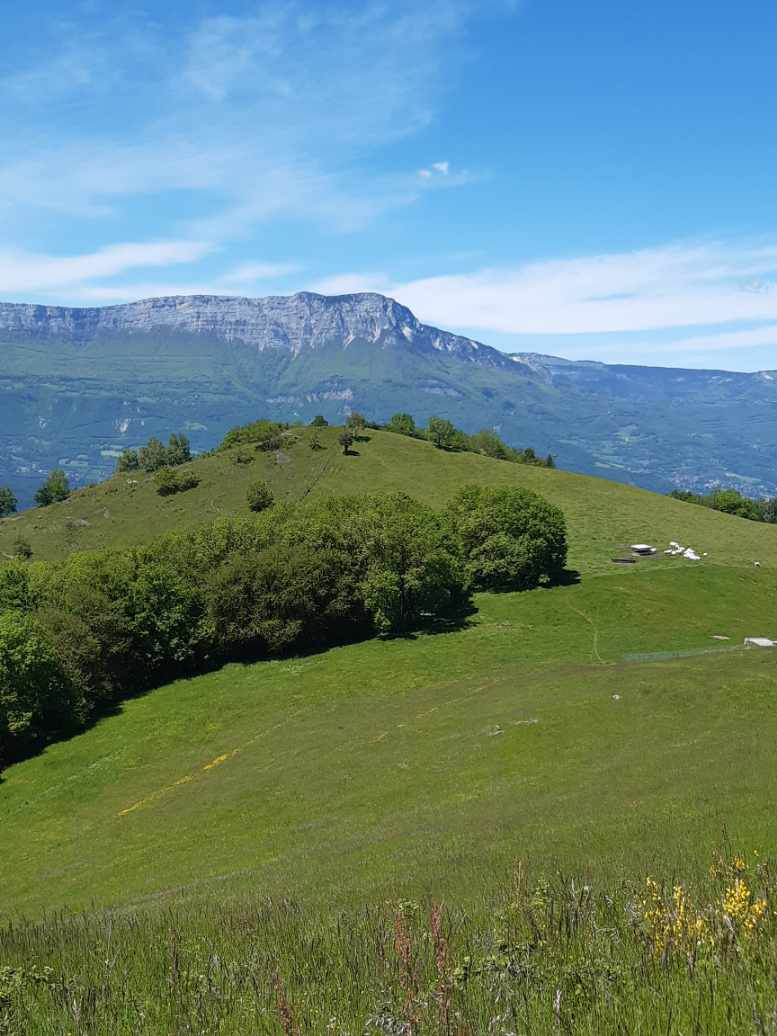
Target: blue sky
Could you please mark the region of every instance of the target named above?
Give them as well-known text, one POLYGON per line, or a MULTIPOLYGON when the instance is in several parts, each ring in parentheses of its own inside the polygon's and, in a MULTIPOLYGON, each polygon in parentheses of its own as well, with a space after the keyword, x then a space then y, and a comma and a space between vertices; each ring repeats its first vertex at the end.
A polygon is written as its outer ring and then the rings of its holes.
POLYGON ((32 1, 6 12, 0 72, 0 299, 96 306, 167 293, 261 294, 382 290, 410 306, 420 318, 505 348, 611 361, 747 370, 777 367, 777 76, 777 4, 765 0, 582 4, 574 0, 455 0, 204 2, 127 5, 94 1, 69 6, 32 1))

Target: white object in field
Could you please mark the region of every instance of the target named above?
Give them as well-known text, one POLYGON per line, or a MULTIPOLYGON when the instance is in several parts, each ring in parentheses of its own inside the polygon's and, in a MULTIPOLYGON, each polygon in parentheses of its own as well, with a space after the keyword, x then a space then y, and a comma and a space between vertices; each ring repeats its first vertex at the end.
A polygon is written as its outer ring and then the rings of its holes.
POLYGON ((753 561, 754 567, 760 567, 760 562, 758 561, 753 561))
POLYGON ((777 646, 777 642, 771 639, 763 637, 746 637, 743 644, 748 647, 769 648, 777 646))
POLYGON ((647 544, 632 544, 631 549, 634 553, 645 555, 656 553, 656 548, 647 544))
POLYGON ((683 556, 688 559, 693 560, 700 560, 700 556, 690 547, 683 552, 683 556))

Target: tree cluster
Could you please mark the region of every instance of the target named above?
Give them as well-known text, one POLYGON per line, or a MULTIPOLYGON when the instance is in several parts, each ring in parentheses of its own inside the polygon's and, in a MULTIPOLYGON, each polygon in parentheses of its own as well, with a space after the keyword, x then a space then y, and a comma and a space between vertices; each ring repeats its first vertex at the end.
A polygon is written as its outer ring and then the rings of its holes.
POLYGON ((669 494, 672 498, 707 507, 725 513, 755 521, 777 524, 777 497, 762 499, 749 498, 732 489, 719 489, 707 494, 695 494, 686 490, 674 490, 669 494))
POLYGON ((430 619, 462 609, 474 588, 522 589, 557 576, 565 557, 563 517, 540 498, 524 491, 464 489, 445 512, 437 512, 403 494, 333 498, 303 505, 278 505, 244 517, 224 518, 194 531, 171 533, 141 548, 73 555, 57 564, 17 560, 0 566, 0 765, 30 752, 42 744, 78 729, 107 704, 149 687, 232 659, 269 657, 377 634, 400 634, 430 619))
POLYGON ((265 419, 260 419, 248 424, 234 427, 228 431, 217 450, 222 451, 238 445, 251 444, 257 449, 268 451, 279 449, 283 443, 284 433, 288 431, 288 425, 275 422, 265 419))
POLYGON ((185 434, 170 434, 167 447, 157 438, 151 437, 146 445, 137 450, 128 448, 123 451, 117 462, 117 472, 145 471, 151 474, 165 468, 173 468, 189 462, 192 458, 189 439, 185 434))
POLYGON ((417 425, 411 414, 401 412, 392 416, 386 424, 382 426, 385 430, 415 438, 426 439, 442 450, 459 451, 479 453, 492 458, 511 462, 550 468, 555 468, 554 458, 549 454, 545 457, 539 457, 531 447, 520 450, 509 446, 492 430, 486 429, 469 436, 447 419, 433 416, 429 418, 425 429, 417 425))

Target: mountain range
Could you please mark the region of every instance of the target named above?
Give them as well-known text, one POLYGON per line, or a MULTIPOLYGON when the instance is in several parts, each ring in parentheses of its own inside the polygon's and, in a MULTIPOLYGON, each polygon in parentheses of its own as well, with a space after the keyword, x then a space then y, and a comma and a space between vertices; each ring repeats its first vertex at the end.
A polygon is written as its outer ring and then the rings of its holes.
POLYGON ((301 293, 289 297, 243 298, 212 296, 165 297, 103 308, 72 308, 0 303, 0 484, 10 485, 25 505, 49 468, 62 466, 76 485, 106 477, 122 448, 184 430, 198 451, 214 446, 228 428, 260 416, 308 422, 317 412, 337 423, 353 408, 379 421, 402 409, 422 421, 435 414, 451 419, 469 432, 492 427, 510 444, 553 453, 559 466, 663 491, 679 487, 700 491, 724 484, 758 496, 777 492, 777 374, 671 369, 572 361, 533 353, 507 354, 482 343, 423 324, 406 307, 382 295, 370 293, 335 296, 301 293))

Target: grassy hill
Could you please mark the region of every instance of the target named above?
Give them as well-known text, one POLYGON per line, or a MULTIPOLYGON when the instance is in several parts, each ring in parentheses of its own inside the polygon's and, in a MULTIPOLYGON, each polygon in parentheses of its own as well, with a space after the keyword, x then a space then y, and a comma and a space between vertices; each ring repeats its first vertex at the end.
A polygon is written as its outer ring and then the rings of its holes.
MULTIPOLYGON (((672 538, 709 553, 709 563, 727 566, 777 565, 777 528, 719 514, 618 483, 559 471, 505 463, 469 453, 449 453, 434 449, 429 443, 379 431, 369 431, 369 440, 357 444, 355 455, 344 456, 337 443, 338 429, 321 430, 322 451, 309 449, 310 429, 299 429, 295 440, 278 453, 256 453, 253 464, 235 464, 237 448, 196 459, 184 468, 193 470, 202 481, 196 489, 164 499, 157 494, 152 475, 118 475, 99 485, 74 492, 67 501, 0 520, 0 553, 11 553, 19 536, 31 543, 35 559, 54 559, 72 551, 134 544, 173 528, 188 528, 223 515, 246 511, 247 485, 260 478, 269 481, 278 500, 341 494, 402 490, 434 506, 443 506, 462 484, 517 485, 535 490, 563 509, 568 521, 570 540, 570 566, 588 574, 612 570, 611 558, 626 544, 648 541, 664 547, 672 538)), ((688 562, 661 558, 647 564, 687 567, 688 562)))
POLYGON ((561 865, 614 874, 641 869, 654 857, 712 848, 724 830, 747 847, 777 848, 777 829, 765 807, 777 790, 774 656, 739 648, 744 636, 777 633, 777 529, 597 479, 437 451, 427 443, 374 431, 353 456, 343 457, 329 428, 321 452, 309 449, 306 430, 278 456, 258 454, 252 465, 236 465, 228 452, 193 461, 202 484, 165 501, 147 480, 131 486, 125 475, 74 495, 68 502, 2 522, 0 550, 22 533, 40 558, 70 550, 125 543, 243 509, 247 483, 266 477, 280 498, 398 488, 440 505, 464 482, 528 486, 565 510, 570 530, 570 562, 580 581, 521 594, 480 594, 471 623, 457 632, 351 645, 305 657, 238 666, 168 685, 129 702, 86 732, 6 771, 0 784, 4 861, 0 909, 5 915, 50 909, 165 901, 171 895, 238 895, 248 888, 330 903, 425 891, 473 895, 520 856, 537 867, 561 865), (624 569, 609 560, 626 542, 688 542, 709 555, 697 563, 661 555, 624 569))

